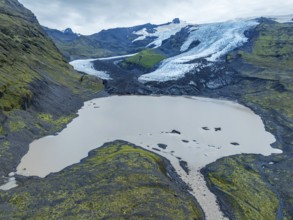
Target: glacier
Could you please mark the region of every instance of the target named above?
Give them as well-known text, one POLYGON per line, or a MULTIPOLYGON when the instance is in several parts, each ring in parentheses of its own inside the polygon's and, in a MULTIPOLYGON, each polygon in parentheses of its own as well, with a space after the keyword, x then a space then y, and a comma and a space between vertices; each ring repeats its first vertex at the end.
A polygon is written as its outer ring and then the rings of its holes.
POLYGON ((69 64, 73 66, 75 70, 86 73, 86 74, 93 75, 105 80, 110 80, 111 78, 109 74, 107 72, 103 71, 99 71, 95 70, 93 62, 94 61, 98 59, 81 59, 79 60, 75 60, 69 63, 69 64))
POLYGON ((154 45, 154 48, 157 48, 161 46, 163 41, 170 38, 171 36, 176 34, 178 32, 183 28, 188 26, 188 24, 186 22, 180 21, 180 23, 175 23, 173 22, 165 25, 161 25, 155 28, 155 32, 153 33, 149 33, 146 28, 144 28, 138 31, 132 33, 134 34, 140 36, 132 41, 133 42, 143 40, 147 38, 148 37, 156 37, 156 39, 145 47, 149 47, 153 45, 154 45))
POLYGON ((133 54, 132 54, 117 56, 103 58, 91 59, 80 59, 72 61, 69 64, 73 66, 75 70, 86 73, 86 74, 93 75, 105 80, 110 80, 112 79, 109 74, 105 71, 100 71, 95 69, 94 66, 93 61, 100 60, 110 60, 129 57, 136 55, 137 53, 133 54))
POLYGON ((191 26, 190 32, 188 37, 181 47, 181 54, 167 59, 163 61, 158 68, 158 69, 150 73, 145 74, 139 77, 139 81, 144 83, 150 81, 158 81, 162 82, 172 80, 176 80, 185 76, 185 74, 193 70, 201 71, 200 69, 217 61, 224 55, 236 48, 241 46, 248 41, 247 37, 243 33, 259 24, 256 20, 233 20, 227 22, 204 24, 192 27, 191 26), (201 62, 190 63, 188 62, 193 61, 197 59, 204 59, 210 63, 205 65, 201 62), (196 40, 200 41, 199 45, 193 48, 189 49, 190 45, 196 40))

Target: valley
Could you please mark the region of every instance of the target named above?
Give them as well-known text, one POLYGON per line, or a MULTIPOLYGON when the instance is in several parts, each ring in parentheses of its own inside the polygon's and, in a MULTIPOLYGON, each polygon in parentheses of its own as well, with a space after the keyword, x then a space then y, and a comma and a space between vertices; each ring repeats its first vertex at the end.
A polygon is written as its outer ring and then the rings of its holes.
POLYGON ((292 219, 293 189, 291 182, 293 175, 292 147, 293 143, 293 77, 292 17, 242 19, 210 24, 190 24, 177 18, 172 21, 161 25, 147 24, 126 28, 114 28, 87 36, 74 33, 71 29, 60 31, 40 26, 33 14, 15 0, 0 0, 0 72, 2 77, 0 81, 0 186, 0 217, 6 219, 14 218, 43 219, 50 215, 54 218, 69 218, 178 219, 292 219), (241 114, 236 118, 227 106, 241 114), (63 135, 68 138, 58 140, 63 135))
MULTIPOLYGON (((179 45, 174 57, 167 58, 160 63, 155 64, 151 69, 146 69, 139 64, 129 65, 125 59, 110 60, 106 62, 93 61, 93 67, 97 70, 109 71, 113 78, 104 82, 105 88, 110 94, 116 94, 125 95, 129 94, 148 95, 191 95, 227 99, 239 102, 251 108, 255 112, 261 116, 264 121, 267 130, 276 135, 277 141, 272 145, 281 149, 287 148, 282 155, 265 157, 259 155, 243 156, 234 156, 229 160, 225 158, 209 165, 202 170, 211 189, 218 197, 221 206, 230 217, 233 215, 237 218, 246 218, 250 219, 260 213, 266 213, 265 209, 273 209, 262 205, 265 211, 252 211, 256 203, 263 204, 251 197, 249 199, 253 205, 248 204, 237 196, 239 200, 224 196, 230 194, 220 182, 233 177, 226 176, 228 171, 220 170, 224 166, 229 167, 231 174, 241 168, 243 176, 251 176, 253 171, 260 174, 252 180, 260 183, 253 186, 247 191, 258 191, 266 185, 270 188, 266 202, 279 200, 276 211, 280 219, 290 216, 290 196, 292 188, 285 181, 277 182, 273 181, 275 175, 282 175, 286 173, 287 178, 292 178, 291 170, 292 166, 290 160, 292 141, 292 119, 290 119, 292 110, 291 98, 292 70, 291 37, 290 33, 292 24, 275 23, 266 19, 260 19, 255 27, 247 31, 239 32, 239 36, 244 32, 243 39, 237 38, 241 43, 229 45, 231 41, 227 40, 225 47, 223 37, 219 37, 221 44, 216 39, 208 44, 207 48, 214 43, 220 45, 225 49, 230 48, 228 53, 214 61, 208 57, 212 52, 199 57, 200 51, 197 47, 192 51, 180 53, 179 45), (155 78, 149 81, 142 81, 141 78, 147 76, 149 72, 155 73, 157 71, 162 71, 157 75, 165 77, 155 78), (164 72, 165 65, 174 62, 174 67, 164 72), (189 58, 182 64, 175 59, 185 56, 189 58), (231 213, 231 207, 235 203, 240 205, 231 213), (187 72, 178 77, 178 70, 187 72), (164 75, 164 73, 176 73, 175 78, 171 75, 164 75), (224 165, 218 168, 217 163, 224 165), (281 68, 278 63, 284 63, 281 68), (277 164, 273 158, 278 158, 277 164), (248 163, 249 169, 244 168, 248 163), (234 50, 232 45, 237 45, 234 50), (240 165, 235 167, 235 162, 240 165), (218 176, 218 172, 223 174, 218 176), (285 198, 282 202, 281 197, 285 198), (186 70, 183 65, 187 66, 186 70), (283 55, 275 55, 279 53, 283 55)), ((241 193, 248 194, 243 187, 247 184, 246 180, 238 183, 236 179, 233 186, 241 193)), ((168 55, 162 51, 168 50, 169 44, 166 40, 160 48, 154 49, 155 53, 168 55)), ((174 39, 182 41, 182 36, 175 35, 171 37, 174 43, 174 39)), ((220 28, 222 24, 215 24, 220 28)), ((181 35, 186 36, 182 30, 181 35)), ((238 25, 236 20, 234 27, 238 25)), ((232 31, 228 33, 238 33, 232 31)), ((142 61, 145 56, 141 56, 142 61)), ((265 217, 270 218, 270 214, 265 217)))

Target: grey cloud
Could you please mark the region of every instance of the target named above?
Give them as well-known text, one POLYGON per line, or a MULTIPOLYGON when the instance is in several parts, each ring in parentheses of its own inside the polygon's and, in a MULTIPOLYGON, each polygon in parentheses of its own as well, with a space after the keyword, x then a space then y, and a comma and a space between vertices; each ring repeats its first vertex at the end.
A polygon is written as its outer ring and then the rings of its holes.
POLYGON ((175 17, 179 17, 184 20, 194 23, 199 23, 219 21, 241 17, 245 17, 266 15, 289 14, 293 12, 293 0, 257 0, 259 1, 251 0, 194 0, 82 0, 40 0, 36 1, 28 0, 20 0, 20 2, 35 13, 41 24, 52 28, 63 29, 70 27, 76 32, 84 34, 90 34, 98 31, 102 29, 106 29, 116 27, 126 27, 150 22, 153 23, 163 23, 171 20, 175 17))

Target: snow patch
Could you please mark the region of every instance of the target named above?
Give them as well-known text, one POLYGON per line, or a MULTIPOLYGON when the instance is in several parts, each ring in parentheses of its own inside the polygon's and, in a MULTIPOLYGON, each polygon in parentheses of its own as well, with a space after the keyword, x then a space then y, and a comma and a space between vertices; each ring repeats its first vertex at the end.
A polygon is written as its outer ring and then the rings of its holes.
POLYGON ((14 172, 11 172, 6 179, 6 183, 5 184, 0 186, 0 190, 7 191, 18 186, 16 181, 15 174, 14 172))
POLYGON ((168 24, 159 26, 155 28, 155 32, 153 33, 149 33, 146 28, 144 28, 138 31, 134 32, 132 33, 140 36, 132 41, 133 42, 143 40, 147 38, 148 37, 156 37, 156 39, 145 47, 149 47, 153 45, 154 45, 154 48, 157 48, 161 46, 163 41, 170 38, 171 36, 176 34, 178 32, 183 28, 187 26, 188 24, 185 22, 175 23, 173 22, 168 24))
POLYGON ((149 37, 151 34, 148 32, 146 28, 144 28, 138 31, 134 32, 133 33, 133 34, 138 35, 140 36, 132 41, 133 42, 143 40, 147 37, 149 37))
POLYGON ((181 48, 181 54, 167 59, 162 62, 158 69, 153 72, 143 75, 138 79, 142 82, 153 81, 161 81, 176 80, 185 76, 184 75, 192 70, 199 72, 201 68, 207 66, 200 62, 190 63, 192 61, 203 58, 210 62, 210 64, 217 61, 222 56, 247 42, 248 39, 245 37, 244 32, 249 29, 255 27, 258 23, 253 20, 238 20, 236 21, 231 21, 220 23, 205 24, 197 26, 196 30, 190 32, 189 36, 183 44, 181 48), (201 41, 199 45, 189 50, 190 45, 196 40, 201 41))

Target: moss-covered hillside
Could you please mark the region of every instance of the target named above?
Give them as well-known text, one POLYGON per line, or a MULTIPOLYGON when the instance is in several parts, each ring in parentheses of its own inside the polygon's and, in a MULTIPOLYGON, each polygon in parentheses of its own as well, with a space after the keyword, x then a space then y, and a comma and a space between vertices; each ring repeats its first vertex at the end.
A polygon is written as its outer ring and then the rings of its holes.
POLYGON ((228 55, 228 62, 240 73, 242 80, 238 83, 226 87, 216 92, 223 97, 231 97, 250 107, 260 115, 264 121, 267 130, 274 134, 277 140, 274 146, 283 150, 283 154, 279 154, 268 157, 262 157, 258 155, 246 155, 236 156, 229 158, 224 158, 208 166, 204 170, 209 185, 219 198, 221 205, 227 214, 234 219, 293 219, 293 189, 291 181, 293 177, 293 162, 292 158, 293 148, 293 40, 292 36, 293 24, 283 24, 265 21, 258 25, 253 32, 251 41, 243 48, 228 55))
POLYGON ((144 50, 134 56, 125 59, 125 64, 130 66, 133 65, 142 68, 147 69, 151 69, 161 61, 166 58, 165 56, 151 49, 146 49, 148 50, 144 50))
MULTIPOLYGON (((238 65, 238 70, 245 79, 241 82, 238 93, 247 104, 255 104, 265 111, 275 119, 279 125, 283 126, 284 130, 288 129, 293 130, 293 36, 293 24, 269 23, 264 22, 257 26, 254 37, 252 38, 250 51, 241 49, 237 52, 236 59, 231 61, 238 65)), ((292 149, 288 147, 293 145, 293 133, 282 137, 286 143, 277 147, 292 152, 292 149)), ((274 133, 278 135, 277 127, 267 123, 268 128, 274 133)), ((283 135, 290 132, 283 132, 282 135, 283 135)))
POLYGON ((244 59, 248 62, 260 67, 277 69, 278 70, 293 70, 293 61, 292 63, 293 55, 293 32, 292 23, 287 24, 285 23, 280 23, 264 22, 256 27, 257 37, 256 35, 254 41, 252 51, 249 53, 242 53, 244 59))
POLYGON ((74 117, 74 113, 82 104, 83 100, 97 93, 103 88, 102 83, 99 79, 87 76, 81 82, 81 75, 73 70, 73 69, 65 60, 53 43, 47 36, 40 26, 34 15, 15 0, 0 0, 0 113, 0 184, 2 181, 2 177, 13 170, 22 156, 27 150, 27 144, 34 139, 48 132, 53 133, 70 121, 74 117))
POLYGON ((213 187, 213 191, 217 194, 220 201, 221 201, 222 207, 233 219, 258 219, 275 220, 279 205, 279 201, 276 194, 264 180, 259 171, 258 167, 253 164, 255 164, 255 160, 254 156, 235 156, 237 157, 225 158, 211 165, 208 165, 206 169, 208 184, 213 187))
POLYGON ((192 196, 186 192, 186 186, 182 183, 180 190, 175 182, 180 181, 167 161, 155 154, 121 141, 116 141, 91 152, 89 157, 83 160, 80 164, 74 165, 56 174, 52 174, 44 179, 37 178, 24 181, 19 187, 8 192, 0 192, 0 219, 96 219, 182 219, 186 220, 203 219, 202 212, 198 207, 192 196))
POLYGON ((0 109, 6 111, 28 107, 34 97, 33 84, 39 81, 46 81, 55 83, 68 88, 73 93, 79 93, 78 86, 80 75, 73 72, 71 67, 66 62, 53 43, 45 34, 40 27, 34 15, 20 5, 15 1, 11 0, 7 1, 1 0, 0 7, 1 5, 0 24, 0 65, 1 69, 0 94, 1 94, 0 109), (15 8, 19 10, 19 15, 15 8), (20 11, 22 7, 23 11, 20 11))
MULTIPOLYGON (((293 129, 293 24, 282 24, 278 23, 268 24, 265 23, 258 26, 256 30, 258 34, 253 44, 252 51, 251 53, 247 53, 239 52, 242 54, 244 61, 258 68, 251 71, 243 71, 243 75, 260 79, 268 80, 266 83, 266 88, 258 92, 258 96, 254 97, 254 94, 246 94, 245 99, 250 102, 256 103, 265 109, 272 111, 277 111, 278 113, 283 119, 288 121, 288 126, 293 129)), ((293 136, 292 138, 291 144, 293 144, 293 136)))

